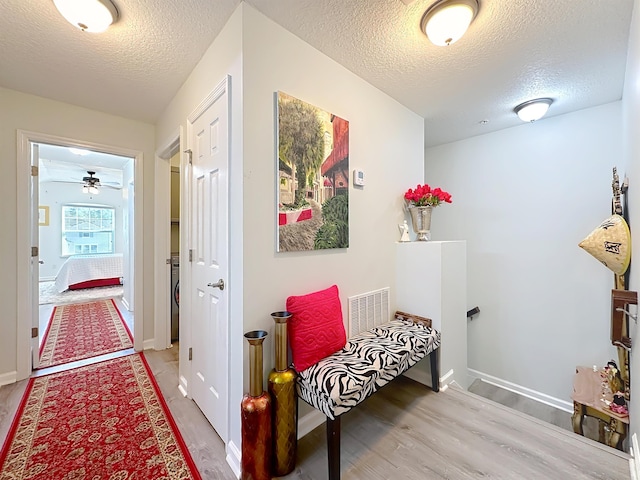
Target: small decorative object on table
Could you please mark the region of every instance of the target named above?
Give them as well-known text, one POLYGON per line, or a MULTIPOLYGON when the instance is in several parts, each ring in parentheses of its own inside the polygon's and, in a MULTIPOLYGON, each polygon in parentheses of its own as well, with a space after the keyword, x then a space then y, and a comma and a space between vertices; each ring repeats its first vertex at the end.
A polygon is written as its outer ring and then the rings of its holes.
POLYGON ((401 235, 400 242, 409 242, 410 240, 409 234, 408 231, 408 225, 406 220, 404 220, 403 224, 398 225, 399 231, 400 229, 401 235))
POLYGON ((440 188, 436 188, 432 189, 428 184, 422 185, 418 184, 415 189, 409 189, 405 192, 404 197, 407 203, 409 211, 411 215, 413 229, 417 234, 417 241, 428 241, 431 239, 430 230, 432 208, 438 206, 441 202, 452 203, 451 195, 440 188))
POLYGON ((268 332, 260 330, 256 330, 245 333, 245 338, 249 341, 250 379, 250 392, 244 395, 241 404, 242 455, 241 464, 241 480, 271 480, 271 461, 272 439, 271 433, 272 412, 271 399, 269 393, 263 390, 263 342, 268 332))

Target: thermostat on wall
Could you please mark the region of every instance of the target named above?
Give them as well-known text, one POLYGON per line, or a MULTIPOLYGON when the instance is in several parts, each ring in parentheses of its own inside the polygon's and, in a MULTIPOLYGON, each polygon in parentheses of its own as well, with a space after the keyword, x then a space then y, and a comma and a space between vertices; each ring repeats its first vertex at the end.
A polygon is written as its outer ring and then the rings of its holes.
POLYGON ((355 169, 353 172, 353 181, 354 185, 359 186, 364 186, 365 182, 364 171, 355 169))

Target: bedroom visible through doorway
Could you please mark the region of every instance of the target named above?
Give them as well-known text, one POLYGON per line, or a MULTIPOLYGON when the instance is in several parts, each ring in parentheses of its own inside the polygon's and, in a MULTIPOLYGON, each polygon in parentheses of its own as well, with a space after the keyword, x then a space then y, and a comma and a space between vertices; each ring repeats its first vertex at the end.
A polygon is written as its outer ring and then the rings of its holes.
MULTIPOLYGON (((46 349, 44 341, 52 320, 62 309, 73 310, 70 305, 87 304, 113 299, 113 316, 121 318, 130 337, 134 333, 133 296, 131 249, 134 241, 129 223, 134 216, 131 190, 134 174, 134 158, 89 149, 34 142, 31 149, 37 158, 38 190, 36 195, 38 206, 38 340, 40 355, 46 349)), ((93 311, 83 315, 95 316, 93 311)), ((110 316, 107 311, 106 319, 110 322, 110 316)), ((126 348, 133 347, 126 342, 126 348)))

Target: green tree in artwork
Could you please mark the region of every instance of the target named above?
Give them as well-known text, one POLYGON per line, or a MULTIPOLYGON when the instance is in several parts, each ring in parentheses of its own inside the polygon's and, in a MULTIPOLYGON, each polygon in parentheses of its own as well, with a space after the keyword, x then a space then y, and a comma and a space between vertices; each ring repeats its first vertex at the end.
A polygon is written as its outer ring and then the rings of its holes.
POLYGON ((313 177, 322 163, 324 155, 323 127, 316 110, 313 106, 292 97, 279 95, 278 100, 279 142, 279 159, 289 166, 294 170, 297 187, 295 193, 295 204, 299 206, 304 204, 307 189, 308 179, 313 177))
POLYGON ((331 198, 324 203, 322 207, 322 213, 324 222, 316 234, 314 242, 314 249, 343 248, 347 248, 349 244, 348 213, 348 195, 342 194, 331 198))

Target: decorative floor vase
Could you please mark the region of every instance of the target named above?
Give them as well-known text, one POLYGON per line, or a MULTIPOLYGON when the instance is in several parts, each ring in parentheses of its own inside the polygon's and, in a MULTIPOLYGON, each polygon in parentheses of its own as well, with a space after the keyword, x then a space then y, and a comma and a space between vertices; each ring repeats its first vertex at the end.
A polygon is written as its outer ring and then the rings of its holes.
POLYGON ((272 313, 271 315, 275 322, 275 369, 270 372, 268 380, 268 387, 273 403, 272 433, 273 449, 273 474, 278 477, 288 474, 295 468, 297 445, 297 398, 295 386, 296 382, 296 371, 288 367, 287 332, 287 322, 293 314, 285 311, 272 313))
POLYGON ((428 205, 429 206, 416 206, 408 207, 411 215, 413 229, 417 236, 416 241, 427 241, 431 240, 430 230, 431 222, 432 206, 428 205))
POLYGON ((250 365, 250 386, 249 393, 244 395, 241 405, 242 454, 241 463, 241 480, 271 480, 272 438, 271 434, 272 422, 272 403, 269 393, 263 390, 263 341, 267 335, 267 331, 257 330, 248 332, 244 336, 249 341, 250 365))

